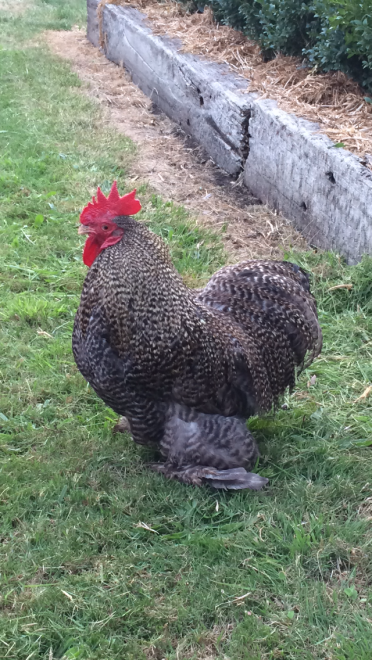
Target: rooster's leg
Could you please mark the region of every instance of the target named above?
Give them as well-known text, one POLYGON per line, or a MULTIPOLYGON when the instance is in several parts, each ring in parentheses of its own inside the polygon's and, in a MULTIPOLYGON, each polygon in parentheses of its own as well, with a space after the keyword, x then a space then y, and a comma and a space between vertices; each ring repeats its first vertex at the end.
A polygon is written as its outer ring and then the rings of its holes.
POLYGON ((117 408, 116 412, 120 414, 124 414, 115 426, 112 432, 128 432, 136 444, 152 447, 158 447, 164 434, 165 416, 165 406, 149 399, 142 399, 137 395, 134 400, 130 400, 126 399, 125 404, 117 408))
POLYGON ((177 479, 183 483, 197 485, 208 484, 216 488, 227 489, 249 489, 260 490, 269 480, 246 470, 254 467, 259 456, 257 444, 243 421, 234 417, 226 417, 201 413, 177 404, 171 407, 167 416, 164 435, 160 445, 162 453, 166 459, 165 463, 152 465, 151 468, 169 478, 177 479))

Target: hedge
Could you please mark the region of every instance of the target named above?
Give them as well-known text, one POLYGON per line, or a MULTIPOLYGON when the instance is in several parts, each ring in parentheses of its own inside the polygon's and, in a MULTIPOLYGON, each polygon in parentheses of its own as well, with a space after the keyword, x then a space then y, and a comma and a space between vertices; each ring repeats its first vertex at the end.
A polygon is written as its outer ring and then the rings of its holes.
MULTIPOLYGON (((316 66, 323 71, 340 70, 350 75, 372 92, 372 0, 207 0, 202 3, 210 5, 217 20, 241 31, 249 37, 255 39, 261 46, 265 57, 271 58, 278 52, 288 55, 296 55, 303 56, 311 66, 316 66)), ((197 0, 192 0, 195 8, 201 8, 197 0)), ((183 0, 189 4, 191 0, 183 0)))

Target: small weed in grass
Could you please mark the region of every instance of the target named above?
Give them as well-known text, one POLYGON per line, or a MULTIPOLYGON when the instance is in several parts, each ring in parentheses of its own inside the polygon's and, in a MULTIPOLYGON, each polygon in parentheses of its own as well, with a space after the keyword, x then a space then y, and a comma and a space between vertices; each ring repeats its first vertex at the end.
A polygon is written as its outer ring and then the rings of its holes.
MULTIPOLYGON (((97 399, 75 368, 70 348, 72 324, 86 270, 81 261, 82 244, 75 231, 79 212, 99 184, 106 191, 116 177, 121 191, 129 190, 124 179, 136 147, 130 141, 102 127, 99 109, 83 96, 77 76, 42 48, 30 45, 31 36, 51 26, 64 29, 82 20, 85 2, 40 2, 15 18, 1 11, 3 48, 0 52, 0 162, 1 230, 0 253, 1 388, 0 397, 0 657, 19 659, 139 660, 143 658, 237 660, 285 659, 290 660, 371 660, 371 482, 372 397, 360 399, 372 379, 371 259, 349 268, 334 255, 288 255, 311 271, 325 340, 323 354, 304 376, 275 418, 253 419, 248 424, 259 440, 263 456, 259 471, 270 478, 270 487, 264 493, 240 492, 232 495, 188 488, 150 473, 144 464, 150 455, 124 436, 111 434, 116 416, 97 399), (352 284, 352 288, 334 289, 338 284, 352 284)), ((184 210, 150 195, 144 187, 139 190, 144 209, 139 217, 168 242, 177 267, 191 285, 203 283, 224 261, 224 253, 217 237, 193 226, 184 210)))

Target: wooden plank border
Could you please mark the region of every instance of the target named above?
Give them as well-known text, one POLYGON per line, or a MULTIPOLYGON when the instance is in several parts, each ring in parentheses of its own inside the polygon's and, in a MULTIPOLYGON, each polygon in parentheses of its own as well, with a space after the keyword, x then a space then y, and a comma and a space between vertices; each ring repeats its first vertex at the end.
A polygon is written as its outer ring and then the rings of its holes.
MULTIPOLYGON (((334 250, 344 255, 350 263, 355 263, 366 253, 372 254, 372 172, 362 165, 357 157, 344 149, 336 148, 328 137, 320 133, 318 125, 280 110, 275 101, 260 100, 256 94, 243 93, 247 86, 247 81, 231 73, 228 68, 187 53, 180 52, 181 43, 177 40, 153 34, 145 15, 133 8, 106 4, 102 10, 101 23, 104 50, 108 59, 126 68, 130 73, 134 82, 166 114, 197 140, 216 164, 228 173, 235 176, 244 170, 244 182, 251 193, 287 217, 314 244, 322 248, 334 250)), ((97 47, 101 41, 97 12, 99 0, 87 0, 88 14, 88 38, 97 47)))

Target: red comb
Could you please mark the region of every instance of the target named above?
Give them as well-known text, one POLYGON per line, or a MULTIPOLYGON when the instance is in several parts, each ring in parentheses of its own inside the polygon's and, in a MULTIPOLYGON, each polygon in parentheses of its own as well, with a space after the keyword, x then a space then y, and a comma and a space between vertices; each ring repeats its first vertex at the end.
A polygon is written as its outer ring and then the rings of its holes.
POLYGON ((87 224, 97 219, 102 220, 111 220, 116 217, 133 215, 137 213, 141 210, 141 205, 139 201, 135 199, 136 189, 120 198, 115 180, 114 182, 107 198, 98 187, 97 192, 97 201, 94 196, 91 202, 84 208, 80 216, 80 223, 87 224))

